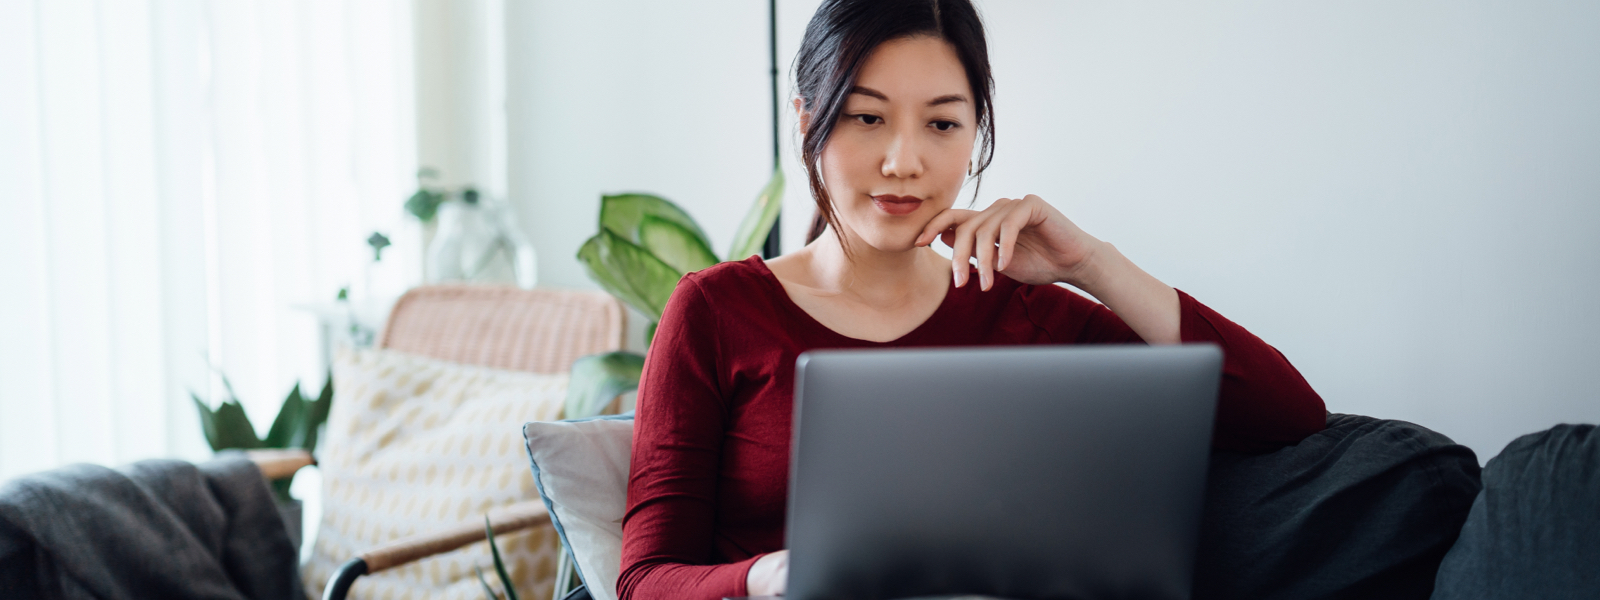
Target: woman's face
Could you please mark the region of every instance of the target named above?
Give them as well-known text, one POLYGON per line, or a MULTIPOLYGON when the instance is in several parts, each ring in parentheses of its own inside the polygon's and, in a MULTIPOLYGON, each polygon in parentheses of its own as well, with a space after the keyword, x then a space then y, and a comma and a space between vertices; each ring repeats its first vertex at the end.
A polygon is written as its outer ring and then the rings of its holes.
POLYGON ((887 41, 873 51, 863 65, 828 142, 821 153, 822 178, 836 210, 843 234, 881 251, 910 250, 921 231, 936 214, 951 207, 964 183, 977 133, 976 113, 966 73, 953 48, 943 39, 923 36, 887 41))

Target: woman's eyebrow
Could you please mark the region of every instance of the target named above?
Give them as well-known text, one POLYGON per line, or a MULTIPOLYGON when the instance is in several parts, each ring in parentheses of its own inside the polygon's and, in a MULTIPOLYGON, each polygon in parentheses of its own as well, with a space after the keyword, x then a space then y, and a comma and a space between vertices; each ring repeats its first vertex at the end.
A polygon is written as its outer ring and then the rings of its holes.
MULTIPOLYGON (((970 102, 966 96, 959 94, 948 94, 930 100, 926 105, 930 107, 953 103, 970 102)), ((887 102, 889 99, 886 94, 874 89, 862 86, 853 86, 849 93, 852 94, 860 94, 881 100, 887 102)))
POLYGON ((949 95, 944 95, 929 101, 927 105, 931 107, 951 103, 957 103, 970 102, 964 95, 958 94, 951 94, 949 95))
POLYGON ((886 102, 889 100, 887 96, 881 92, 873 89, 861 86, 853 86, 849 93, 852 94, 860 94, 875 98, 886 102))

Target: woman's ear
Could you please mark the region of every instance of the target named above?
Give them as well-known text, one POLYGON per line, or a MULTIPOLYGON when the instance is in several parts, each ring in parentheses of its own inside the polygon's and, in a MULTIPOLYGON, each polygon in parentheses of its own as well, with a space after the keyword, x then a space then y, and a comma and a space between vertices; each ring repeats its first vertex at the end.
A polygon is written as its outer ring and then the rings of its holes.
POLYGON ((803 106, 802 99, 797 97, 793 99, 793 105, 799 121, 800 131, 804 132, 807 130, 809 123, 809 113, 803 110, 803 106))

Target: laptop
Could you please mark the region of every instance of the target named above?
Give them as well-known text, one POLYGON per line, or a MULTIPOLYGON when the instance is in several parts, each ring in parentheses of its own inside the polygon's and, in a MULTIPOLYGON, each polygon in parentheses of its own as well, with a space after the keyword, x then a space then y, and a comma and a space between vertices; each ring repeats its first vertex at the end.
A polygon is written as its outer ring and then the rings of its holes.
POLYGON ((1208 344, 1177 346, 1043 346, 946 349, 814 351, 798 357, 787 542, 790 555, 787 600, 858 600, 975 595, 1009 599, 1189 598, 1222 359, 1221 350, 1208 344))

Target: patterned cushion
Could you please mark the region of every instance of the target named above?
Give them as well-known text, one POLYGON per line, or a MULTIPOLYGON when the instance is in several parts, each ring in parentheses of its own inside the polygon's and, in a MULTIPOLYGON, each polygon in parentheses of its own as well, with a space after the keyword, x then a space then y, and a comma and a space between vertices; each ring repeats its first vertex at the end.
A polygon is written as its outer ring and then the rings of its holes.
MULTIPOLYGON (((449 363, 386 350, 343 350, 333 365, 336 395, 319 455, 323 484, 323 516, 311 558, 301 571, 310 596, 321 597, 321 588, 340 564, 363 552, 404 537, 437 531, 482 518, 492 508, 538 498, 519 435, 521 423, 559 418, 568 376, 509 371, 449 363)), ((498 589, 487 544, 480 543, 358 579, 350 594, 350 598, 482 598, 484 594, 473 567, 481 567, 498 589)), ((553 529, 548 525, 496 539, 522 598, 546 598, 552 590, 559 544, 553 529)))

